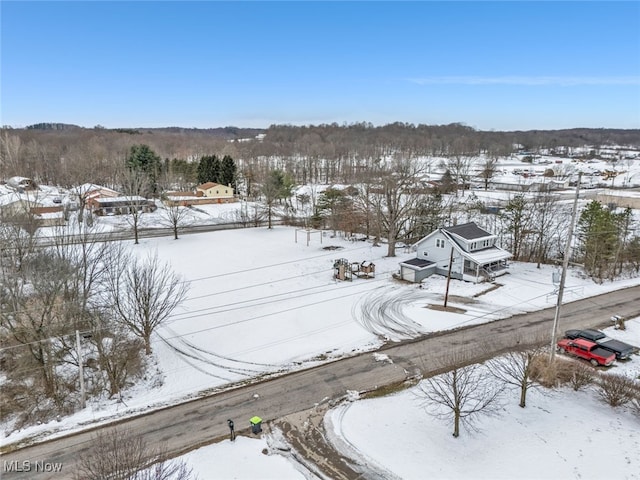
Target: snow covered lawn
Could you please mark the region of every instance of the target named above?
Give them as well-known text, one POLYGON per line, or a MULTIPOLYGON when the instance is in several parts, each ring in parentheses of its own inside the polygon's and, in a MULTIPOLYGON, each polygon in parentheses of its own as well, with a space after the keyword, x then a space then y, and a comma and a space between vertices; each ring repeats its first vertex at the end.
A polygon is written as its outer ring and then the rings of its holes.
MULTIPOLYGON (((45 438, 94 423, 146 411, 263 374, 302 368, 324 360, 374 349, 388 339, 405 338, 427 332, 453 328, 553 306, 552 266, 511 263, 508 274, 498 278, 499 287, 489 291, 489 285, 451 281, 449 305, 465 310, 460 314, 423 308, 429 303, 442 303, 446 280, 438 276, 429 277, 420 287, 395 281, 391 275, 398 270, 398 262, 416 255, 399 248, 395 258, 386 258, 386 246, 375 247, 369 242, 352 242, 339 238, 312 236, 309 246, 303 234, 294 242, 295 228, 279 227, 214 232, 181 236, 179 240, 169 238, 143 239, 138 246, 128 243, 140 256, 156 252, 191 284, 188 299, 153 340, 154 357, 146 380, 125 393, 122 402, 115 398, 92 400, 85 409, 67 418, 15 432, 3 428, 2 444, 36 435, 45 438), (333 279, 333 261, 343 257, 352 262, 372 261, 376 266, 376 278, 341 282, 333 279), (385 322, 390 318, 394 320, 393 331, 385 322), (405 334, 397 335, 399 325, 405 334)), ((450 440, 447 426, 439 426, 429 421, 424 412, 415 410, 408 425, 397 429, 396 442, 414 449, 431 439, 438 445, 450 440), (406 437, 414 433, 421 438, 408 443, 406 437)), ((567 302, 638 284, 640 279, 632 279, 599 285, 570 270, 564 298, 567 302)), ((376 438, 393 438, 392 432, 383 430, 385 423, 396 429, 404 420, 385 416, 373 426, 376 438)), ((552 411, 551 397, 538 400, 532 396, 531 407, 517 414, 525 416, 539 407, 552 411)), ((482 442, 489 441, 490 431, 502 429, 499 422, 493 428, 483 428, 482 442)), ((418 407, 400 403, 394 409, 400 412, 418 407)), ((568 425, 566 419, 554 416, 554 424, 568 425)), ((455 445, 473 441, 465 434, 455 445)), ((344 430, 348 436, 350 422, 348 413, 344 430)), ((377 448, 369 436, 373 456, 377 448)), ((263 478, 265 472, 254 472, 254 477, 263 478)), ((597 410, 609 410, 598 403, 597 410)))
MULTIPOLYGON (((328 413, 327 420, 338 440, 337 445, 347 445, 346 453, 356 450, 363 457, 402 479, 504 479, 523 478, 636 479, 640 478, 640 416, 628 407, 612 408, 598 398, 594 386, 577 392, 568 387, 553 389, 538 388, 529 390, 526 408, 518 407, 519 391, 508 391, 505 397, 507 402, 496 417, 482 417, 475 432, 462 427, 460 438, 452 437, 453 424, 427 415, 422 405, 424 400, 417 395, 418 386, 384 398, 362 400, 344 404, 328 413)), ((640 317, 627 322, 627 331, 605 330, 608 335, 635 345, 640 345, 640 317)), ((631 361, 615 363, 606 373, 622 373, 640 382, 640 357, 635 355, 631 361)))
MULTIPOLYGON (((611 408, 598 399, 593 388, 575 392, 569 387, 554 389, 535 388, 529 390, 526 409, 517 406, 519 391, 505 391, 504 405, 495 417, 481 417, 475 432, 463 428, 459 439, 452 436, 452 423, 428 416, 421 405, 423 401, 416 393, 416 387, 387 397, 354 401, 342 404, 328 413, 325 420, 331 441, 345 454, 387 473, 388 477, 408 480, 431 479, 508 479, 575 478, 587 480, 640 478, 640 417, 632 413, 629 407, 611 408)), ((300 479, 304 475, 270 448, 264 439, 238 437, 235 443, 227 441, 204 447, 182 457, 201 480, 230 479, 250 480, 258 478, 300 479), (267 447, 269 455, 261 453, 267 447)), ((627 331, 605 330, 608 335, 635 344, 640 344, 640 317, 627 322, 627 331)), ((631 361, 618 363, 606 372, 624 373, 637 379, 640 374, 640 356, 631 361)))

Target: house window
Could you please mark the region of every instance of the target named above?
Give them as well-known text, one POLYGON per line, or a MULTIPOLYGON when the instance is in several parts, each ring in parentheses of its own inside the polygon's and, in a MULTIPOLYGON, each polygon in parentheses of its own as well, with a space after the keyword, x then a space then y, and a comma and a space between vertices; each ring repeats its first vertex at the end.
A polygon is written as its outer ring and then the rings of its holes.
POLYGON ((445 244, 445 243, 444 239, 436 239, 436 247, 440 248, 444 248, 445 244))
POLYGON ((423 254, 425 257, 428 256, 428 251, 424 251, 423 254))
POLYGON ((471 249, 474 250, 476 249, 476 242, 473 242, 471 245, 471 249))

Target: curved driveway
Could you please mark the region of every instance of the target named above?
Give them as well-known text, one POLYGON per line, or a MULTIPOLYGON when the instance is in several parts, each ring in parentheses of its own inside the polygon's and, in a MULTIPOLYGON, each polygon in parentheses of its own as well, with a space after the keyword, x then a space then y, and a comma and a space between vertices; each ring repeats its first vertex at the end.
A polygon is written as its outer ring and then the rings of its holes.
MULTIPOLYGON (((376 361, 372 352, 362 354, 233 389, 122 421, 121 425, 143 435, 149 444, 165 443, 169 453, 178 454, 223 438, 228 434, 227 419, 234 418, 238 433, 244 433, 243 426, 249 427, 248 419, 257 414, 268 422, 293 413, 309 409, 326 400, 340 398, 350 391, 366 391, 403 381, 415 375, 428 375, 443 371, 456 362, 481 360, 512 348, 518 344, 542 344, 550 341, 551 330, 554 308, 543 310, 452 331, 440 332, 406 342, 386 345, 379 350, 389 356, 393 362, 376 361)), ((5 479, 51 479, 72 478, 76 461, 91 444, 92 432, 82 432, 3 454, 0 461, 1 477, 5 479), (7 472, 7 466, 16 465, 21 466, 24 462, 33 467, 38 462, 62 462, 62 472, 7 472)), ((613 313, 629 317, 640 316, 640 286, 612 292, 563 305, 559 329, 595 327, 606 325, 613 313)))

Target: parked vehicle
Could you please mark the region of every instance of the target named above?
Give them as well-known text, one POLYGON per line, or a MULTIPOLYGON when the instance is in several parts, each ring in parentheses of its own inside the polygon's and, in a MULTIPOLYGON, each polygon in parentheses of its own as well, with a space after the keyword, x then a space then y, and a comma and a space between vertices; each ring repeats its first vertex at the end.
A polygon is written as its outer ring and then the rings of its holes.
POLYGON ((567 330, 565 333, 566 338, 573 339, 581 338, 589 340, 596 343, 603 348, 616 354, 616 359, 623 360, 630 358, 635 353, 640 352, 640 348, 611 338, 599 330, 589 329, 583 330, 567 330))
POLYGON ((557 343, 558 350, 563 353, 570 354, 589 361, 594 366, 602 365, 603 366, 610 366, 615 361, 616 357, 614 353, 604 349, 594 342, 581 338, 572 339, 564 338, 557 343))

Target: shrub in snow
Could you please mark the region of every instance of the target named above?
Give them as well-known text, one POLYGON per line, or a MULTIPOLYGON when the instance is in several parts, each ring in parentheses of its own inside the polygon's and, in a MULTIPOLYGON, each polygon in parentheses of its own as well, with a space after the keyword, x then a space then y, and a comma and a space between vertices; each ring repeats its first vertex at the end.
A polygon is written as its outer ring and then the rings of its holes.
POLYGON ((638 388, 633 380, 623 375, 616 374, 611 374, 601 375, 597 391, 600 398, 612 407, 620 406, 628 403, 634 399, 638 394, 638 388))
POLYGON ((593 383, 594 382, 595 372, 591 366, 581 362, 572 362, 572 372, 569 381, 570 386, 572 387, 575 392, 593 383))
POLYGON ((565 362, 556 359, 551 363, 549 363, 549 359, 547 355, 538 355, 533 359, 530 371, 530 377, 543 386, 549 388, 553 387, 562 382, 561 382, 560 378, 564 378, 565 383, 569 377, 565 377, 564 370, 566 367, 565 362))

